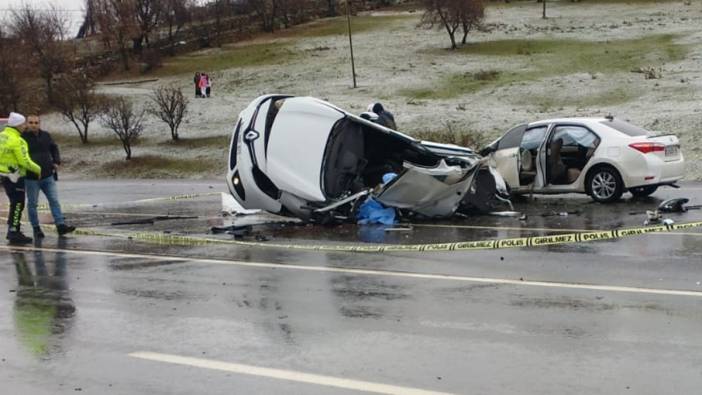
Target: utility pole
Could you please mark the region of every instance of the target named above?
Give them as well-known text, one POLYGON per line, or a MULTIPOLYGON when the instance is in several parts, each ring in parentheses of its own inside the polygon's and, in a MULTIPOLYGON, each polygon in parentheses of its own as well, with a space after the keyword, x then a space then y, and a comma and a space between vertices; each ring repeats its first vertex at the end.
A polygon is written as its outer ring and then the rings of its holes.
POLYGON ((350 50, 351 62, 353 82, 353 88, 357 88, 355 68, 355 64, 353 52, 352 36, 351 27, 351 20, 349 0, 345 1, 346 6, 347 22, 349 42, 350 50))
POLYGON ((542 0, 543 4, 543 11, 542 18, 545 19, 547 18, 546 13, 546 4, 547 0, 542 0))

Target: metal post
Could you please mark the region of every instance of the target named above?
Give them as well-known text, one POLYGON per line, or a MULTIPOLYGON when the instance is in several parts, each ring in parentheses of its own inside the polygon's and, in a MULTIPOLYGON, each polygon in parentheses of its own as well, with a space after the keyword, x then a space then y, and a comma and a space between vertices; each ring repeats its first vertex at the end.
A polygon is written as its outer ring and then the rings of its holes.
POLYGON ((542 16, 544 20, 545 19, 547 18, 546 11, 546 1, 548 0, 542 0, 543 2, 543 12, 542 16))
POLYGON ((353 88, 357 88, 355 68, 355 64, 353 52, 352 35, 351 28, 350 7, 349 2, 350 0, 345 1, 346 6, 347 22, 349 41, 351 60, 352 71, 353 83, 353 88))

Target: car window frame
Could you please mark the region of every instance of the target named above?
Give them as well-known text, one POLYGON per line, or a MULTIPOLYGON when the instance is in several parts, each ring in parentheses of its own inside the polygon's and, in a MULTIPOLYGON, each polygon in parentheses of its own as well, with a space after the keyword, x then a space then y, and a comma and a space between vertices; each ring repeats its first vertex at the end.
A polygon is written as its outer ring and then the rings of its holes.
POLYGON ((581 127, 587 130, 595 135, 598 139, 598 143, 595 149, 596 150, 602 142, 602 137, 590 127, 583 123, 573 122, 555 122, 549 125, 548 137, 544 141, 540 152, 543 152, 543 161, 542 165, 543 167, 542 176, 543 184, 545 187, 553 184, 548 183, 547 174, 547 168, 548 154, 549 156, 548 148, 555 134, 558 127, 565 126, 581 127))

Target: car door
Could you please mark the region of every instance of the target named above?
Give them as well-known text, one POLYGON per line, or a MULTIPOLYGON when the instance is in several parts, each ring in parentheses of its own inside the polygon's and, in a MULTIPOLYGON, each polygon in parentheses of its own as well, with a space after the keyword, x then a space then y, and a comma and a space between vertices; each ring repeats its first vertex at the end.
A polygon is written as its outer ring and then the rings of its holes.
POLYGON ((542 147, 543 155, 540 159, 543 165, 543 178, 546 190, 560 190, 567 191, 577 189, 582 183, 580 181, 582 173, 600 141, 600 137, 584 125, 567 123, 569 124, 557 124, 552 128, 547 141, 542 147), (566 171, 565 179, 559 180, 554 179, 553 168, 554 164, 550 157, 553 153, 554 142, 558 142, 560 163, 566 171))
POLYGON ((545 124, 530 127, 524 133, 519 148, 519 182, 521 187, 527 188, 535 190, 543 186, 539 173, 539 167, 538 162, 539 151, 543 145, 547 135, 549 125, 545 124))
POLYGON ((520 186, 519 180, 520 158, 519 153, 520 149, 520 145, 523 135, 527 128, 526 123, 515 127, 508 131, 498 142, 497 148, 492 154, 492 158, 495 162, 495 166, 498 172, 512 189, 518 189, 520 186))

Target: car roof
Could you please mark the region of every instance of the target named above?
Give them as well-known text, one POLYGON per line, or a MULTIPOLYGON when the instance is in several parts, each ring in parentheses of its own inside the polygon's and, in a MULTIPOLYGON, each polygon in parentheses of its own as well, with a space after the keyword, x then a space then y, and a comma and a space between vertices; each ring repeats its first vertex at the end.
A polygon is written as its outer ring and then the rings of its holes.
POLYGON ((531 127, 555 123, 576 123, 588 125, 599 124, 604 121, 608 121, 608 118, 581 117, 571 117, 569 118, 557 118, 553 119, 541 120, 529 123, 527 127, 531 127))

